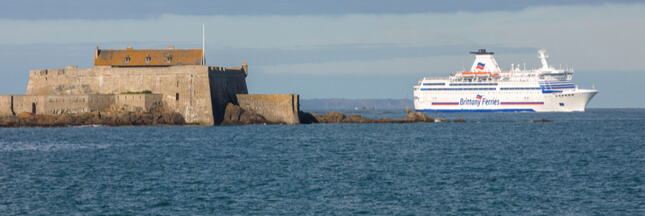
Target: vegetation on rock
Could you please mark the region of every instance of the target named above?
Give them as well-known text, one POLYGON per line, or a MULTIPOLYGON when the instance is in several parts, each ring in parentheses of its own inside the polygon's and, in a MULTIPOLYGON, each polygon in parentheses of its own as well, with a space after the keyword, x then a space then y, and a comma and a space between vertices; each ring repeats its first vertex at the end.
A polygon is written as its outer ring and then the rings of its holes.
POLYGON ((152 91, 150 90, 142 90, 144 91, 135 92, 129 91, 119 93, 121 94, 152 94, 152 91))

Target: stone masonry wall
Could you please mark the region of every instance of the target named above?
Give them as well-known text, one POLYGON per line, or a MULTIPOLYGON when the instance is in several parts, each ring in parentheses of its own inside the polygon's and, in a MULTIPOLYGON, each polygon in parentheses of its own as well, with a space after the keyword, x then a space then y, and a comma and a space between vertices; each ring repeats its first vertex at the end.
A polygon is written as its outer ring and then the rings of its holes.
POLYGON ((247 94, 245 78, 246 76, 244 70, 227 70, 221 67, 211 66, 192 65, 188 66, 152 67, 130 67, 114 68, 110 67, 80 68, 69 67, 65 69, 31 70, 27 94, 46 95, 107 94, 117 94, 128 91, 137 92, 150 89, 153 93, 162 94, 163 103, 171 110, 180 113, 188 123, 196 123, 204 125, 220 124, 223 114, 223 110, 227 102, 234 102, 234 94, 247 94))
POLYGON ((4 103, 0 104, 0 109, 3 110, 0 114, 7 115, 18 114, 22 112, 41 114, 81 113, 104 109, 114 102, 114 95, 3 95, 2 98, 8 97, 9 98, 13 97, 13 107, 9 104, 4 103), (10 111, 5 113, 5 110, 9 110, 13 109, 13 113, 10 111))
POLYGON ((144 111, 148 111, 153 105, 162 105, 163 103, 162 98, 164 97, 160 94, 123 94, 119 95, 115 95, 115 106, 121 106, 126 105, 136 107, 140 107, 144 109, 144 111))
POLYGON ((38 114, 47 114, 78 113, 92 112, 98 110, 103 110, 113 105, 121 106, 126 105, 142 108, 147 111, 151 106, 161 104, 161 94, 139 94, 117 95, 91 95, 85 94, 83 95, 0 95, 0 115, 12 115, 24 112, 38 114))
POLYGON ((10 95, 0 95, 0 115, 11 115, 15 114, 12 112, 12 96, 10 95))
POLYGON ((299 95, 295 94, 237 94, 237 100, 241 109, 250 110, 261 115, 271 122, 279 122, 289 124, 299 124, 300 122, 298 114, 299 112, 299 95))

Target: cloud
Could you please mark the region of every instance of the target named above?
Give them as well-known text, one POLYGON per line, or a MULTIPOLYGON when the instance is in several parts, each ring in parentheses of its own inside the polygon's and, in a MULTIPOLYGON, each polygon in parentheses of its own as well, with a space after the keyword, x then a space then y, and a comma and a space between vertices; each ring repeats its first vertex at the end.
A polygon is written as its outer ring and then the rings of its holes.
MULTIPOLYGON (((440 12, 396 13, 369 12, 352 13, 348 12, 300 14, 244 13, 232 15, 225 13, 190 13, 179 7, 176 13, 157 12, 153 9, 141 17, 125 15, 118 19, 96 12, 95 16, 106 19, 95 19, 79 15, 71 19, 50 19, 46 17, 16 20, 0 12, 0 28, 4 30, 0 37, 0 57, 3 63, 0 67, 0 92, 24 92, 28 70, 42 68, 61 68, 67 65, 91 66, 94 45, 106 49, 122 49, 129 45, 138 48, 165 48, 171 44, 179 48, 201 48, 201 24, 206 23, 206 59, 210 65, 239 66, 245 59, 250 65, 249 89, 266 93, 297 92, 308 85, 287 81, 296 76, 303 82, 316 78, 316 87, 325 91, 309 90, 302 93, 317 97, 346 95, 351 98, 378 98, 382 95, 395 98, 410 91, 409 86, 422 76, 445 76, 470 65, 474 57, 467 52, 482 48, 495 52, 499 64, 504 68, 509 68, 511 63, 518 64, 526 63, 528 68, 540 66, 535 53, 538 48, 546 48, 551 57, 548 62, 556 66, 572 67, 581 73, 575 77, 584 77, 584 71, 641 70, 642 49, 645 45, 645 13, 645 4, 608 4, 595 2, 590 4, 579 3, 563 6, 559 3, 536 7, 523 5, 497 10, 490 8, 479 11, 444 10, 440 12), (381 85, 378 89, 351 91, 355 83, 365 80, 381 85), (337 83, 344 83, 344 88, 338 88, 337 83), (393 80, 398 80, 392 85, 386 84, 393 80)), ((72 9, 82 11, 89 9, 82 6, 72 9)), ((367 83, 361 88, 371 88, 367 83)))
POLYGON ((118 20, 158 18, 165 14, 199 16, 269 16, 273 15, 286 16, 319 15, 377 14, 445 13, 503 11, 520 11, 531 7, 552 6, 568 6, 597 5, 609 2, 628 4, 641 2, 637 0, 585 0, 565 1, 553 0, 531 1, 497 0, 484 1, 476 0, 459 0, 455 1, 433 0, 407 0, 401 1, 379 0, 328 0, 324 1, 314 0, 274 0, 270 1, 260 0, 233 1, 227 0, 197 0, 187 1, 165 0, 140 0, 136 1, 126 0, 99 1, 71 0, 44 1, 40 0, 22 0, 20 1, 4 1, 0 10, 0 19, 41 20, 67 20, 72 19, 95 20, 118 20))
MULTIPOLYGON (((358 75, 385 75, 404 74, 437 73, 441 76, 447 76, 448 71, 455 71, 460 70, 461 61, 462 57, 452 56, 435 56, 431 57, 400 58, 387 60, 365 61, 344 61, 317 63, 293 64, 287 64, 263 66, 259 66, 258 70, 264 73, 271 74, 302 74, 335 75, 351 74, 358 75)), ((471 61, 467 61, 467 68, 471 65, 471 61)))

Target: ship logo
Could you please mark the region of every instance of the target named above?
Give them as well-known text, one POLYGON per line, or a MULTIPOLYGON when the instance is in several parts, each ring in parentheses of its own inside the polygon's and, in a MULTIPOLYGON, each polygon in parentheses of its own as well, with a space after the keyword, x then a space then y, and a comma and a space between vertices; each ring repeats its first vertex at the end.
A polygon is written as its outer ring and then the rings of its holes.
POLYGON ((476 69, 479 70, 483 70, 485 66, 485 64, 480 62, 478 62, 476 69))
POLYGON ((476 99, 481 100, 482 100, 483 97, 480 95, 478 95, 477 94, 476 99))

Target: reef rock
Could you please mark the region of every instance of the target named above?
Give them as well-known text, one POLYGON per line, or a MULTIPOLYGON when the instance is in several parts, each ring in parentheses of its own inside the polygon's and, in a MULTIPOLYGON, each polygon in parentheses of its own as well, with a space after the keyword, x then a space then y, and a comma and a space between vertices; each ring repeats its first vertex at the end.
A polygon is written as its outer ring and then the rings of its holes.
POLYGON ((148 111, 142 110, 144 109, 125 106, 117 107, 113 106, 102 111, 96 111, 85 113, 74 114, 68 113, 45 115, 36 115, 28 113, 20 113, 15 116, 10 115, 6 116, 0 116, 0 127, 62 127, 69 126, 92 125, 124 126, 131 125, 182 125, 186 124, 184 117, 178 113, 170 111, 161 106, 154 106, 148 111))
POLYGON ((238 125, 261 124, 275 124, 277 123, 266 120, 262 115, 260 115, 250 110, 246 110, 237 105, 231 104, 233 103, 228 103, 225 109, 224 119, 221 125, 238 125))
POLYGON ((553 120, 544 119, 544 118, 540 120, 533 120, 533 122, 553 122, 553 120))
POLYGON ((347 116, 340 112, 329 112, 324 115, 313 113, 300 112, 299 116, 301 124, 322 123, 431 123, 439 121, 445 121, 445 119, 437 119, 429 117, 422 113, 417 112, 407 108, 408 115, 403 119, 398 119, 392 120, 388 118, 384 117, 378 120, 366 118, 360 115, 351 115, 347 116))
POLYGON ((425 114, 418 112, 415 111, 408 108, 406 110, 408 114, 404 119, 405 122, 416 123, 426 123, 435 122, 435 119, 427 116, 425 114))

